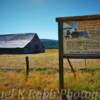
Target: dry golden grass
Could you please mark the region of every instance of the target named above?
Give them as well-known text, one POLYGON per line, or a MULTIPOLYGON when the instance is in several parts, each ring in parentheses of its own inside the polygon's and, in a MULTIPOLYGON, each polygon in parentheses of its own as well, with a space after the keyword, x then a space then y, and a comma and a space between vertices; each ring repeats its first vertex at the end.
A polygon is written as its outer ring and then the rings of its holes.
POLYGON ((17 73, 19 72, 7 72, 5 73, 1 72, 0 75, 0 91, 7 90, 13 88, 27 88, 42 89, 40 90, 47 89, 57 89, 58 87, 58 74, 50 74, 38 72, 34 72, 34 73, 31 72, 29 76, 28 81, 25 80, 26 76, 25 78, 25 73, 23 72, 17 73))
MULTIPOLYGON (((58 50, 46 50, 46 53, 37 54, 25 55, 0 55, 0 92, 4 91, 8 91, 9 89, 13 89, 13 88, 17 89, 19 88, 23 89, 23 88, 27 89, 31 89, 32 88, 38 90, 44 90, 44 89, 48 90, 52 89, 54 90, 58 89, 59 85, 58 60, 58 50), (28 81, 25 81, 25 57, 27 56, 29 57, 31 72, 30 72, 28 81), (18 72, 16 70, 18 69, 22 69, 22 70, 18 72), (10 69, 14 69, 14 71, 13 71, 10 69)), ((84 90, 91 90, 100 91, 99 87, 100 85, 100 81, 99 79, 100 75, 100 71, 95 69, 95 68, 100 66, 100 64, 99 60, 88 60, 87 63, 88 70, 81 71, 77 71, 76 74, 77 75, 76 79, 74 78, 73 73, 66 69, 70 69, 69 64, 68 66, 67 60, 64 60, 65 70, 64 79, 65 77, 65 88, 77 91, 84 90)), ((80 68, 84 68, 84 60, 71 60, 73 65, 76 70, 80 68)), ((54 100, 56 100, 55 98, 54 100)))
MULTIPOLYGON (((47 49, 45 53, 37 54, 21 55, 22 54, 18 55, 0 55, 0 68, 6 68, 10 69, 11 68, 20 69, 24 69, 25 67, 25 57, 28 56, 29 58, 30 64, 30 68, 49 68, 47 69, 51 68, 55 68, 58 69, 58 50, 52 49, 54 50, 50 49, 52 50, 49 49, 48 51, 47 49)), ((83 60, 72 60, 71 59, 72 63, 76 69, 80 67, 83 68, 81 67, 85 67, 85 61, 83 60)), ((87 66, 89 66, 96 67, 95 63, 99 63, 97 65, 98 68, 100 65, 100 61, 98 60, 87 60, 87 66)), ((65 68, 70 68, 66 59, 64 60, 65 68)))
POLYGON ((28 56, 30 61, 30 67, 34 67, 32 68, 39 67, 43 67, 41 68, 46 67, 48 68, 49 66, 49 68, 54 67, 56 67, 57 66, 58 68, 58 59, 57 61, 58 57, 57 54, 58 56, 57 51, 58 50, 46 50, 46 53, 36 54, 23 55, 19 54, 21 55, 0 55, 0 67, 3 68, 1 67, 11 68, 9 67, 14 68, 24 68, 25 66, 25 57, 28 56))

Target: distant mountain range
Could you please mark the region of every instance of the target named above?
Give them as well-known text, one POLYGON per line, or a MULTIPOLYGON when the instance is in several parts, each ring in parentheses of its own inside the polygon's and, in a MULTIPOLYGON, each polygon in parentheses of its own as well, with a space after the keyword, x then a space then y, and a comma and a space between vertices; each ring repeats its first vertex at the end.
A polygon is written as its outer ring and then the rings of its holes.
POLYGON ((46 39, 41 39, 41 40, 44 45, 46 49, 58 49, 58 40, 46 39))

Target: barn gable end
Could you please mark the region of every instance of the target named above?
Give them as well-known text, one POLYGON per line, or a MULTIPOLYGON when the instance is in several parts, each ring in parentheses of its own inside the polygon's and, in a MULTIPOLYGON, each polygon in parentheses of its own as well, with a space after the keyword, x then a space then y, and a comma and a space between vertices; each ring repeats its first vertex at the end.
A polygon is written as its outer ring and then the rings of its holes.
POLYGON ((40 53, 45 52, 45 48, 43 44, 40 40, 37 34, 35 34, 31 41, 24 47, 24 51, 26 54, 29 50, 30 52, 31 53, 40 53))

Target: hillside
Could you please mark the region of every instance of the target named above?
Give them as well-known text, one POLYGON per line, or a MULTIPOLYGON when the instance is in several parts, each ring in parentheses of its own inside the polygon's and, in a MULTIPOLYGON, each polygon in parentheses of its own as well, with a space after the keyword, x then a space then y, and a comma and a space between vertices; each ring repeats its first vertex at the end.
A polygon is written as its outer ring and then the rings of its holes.
POLYGON ((57 49, 58 47, 58 40, 46 39, 41 39, 41 40, 43 43, 46 49, 57 49))

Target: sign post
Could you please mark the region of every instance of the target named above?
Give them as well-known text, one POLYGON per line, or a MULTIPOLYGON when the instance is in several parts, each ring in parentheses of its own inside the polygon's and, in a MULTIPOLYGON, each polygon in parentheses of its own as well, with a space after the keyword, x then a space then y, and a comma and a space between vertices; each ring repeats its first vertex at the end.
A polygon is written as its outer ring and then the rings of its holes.
POLYGON ((63 59, 63 54, 62 56, 63 52, 63 24, 64 23, 60 22, 58 24, 58 31, 59 45, 59 80, 60 92, 63 88, 64 90, 64 72, 63 59))

